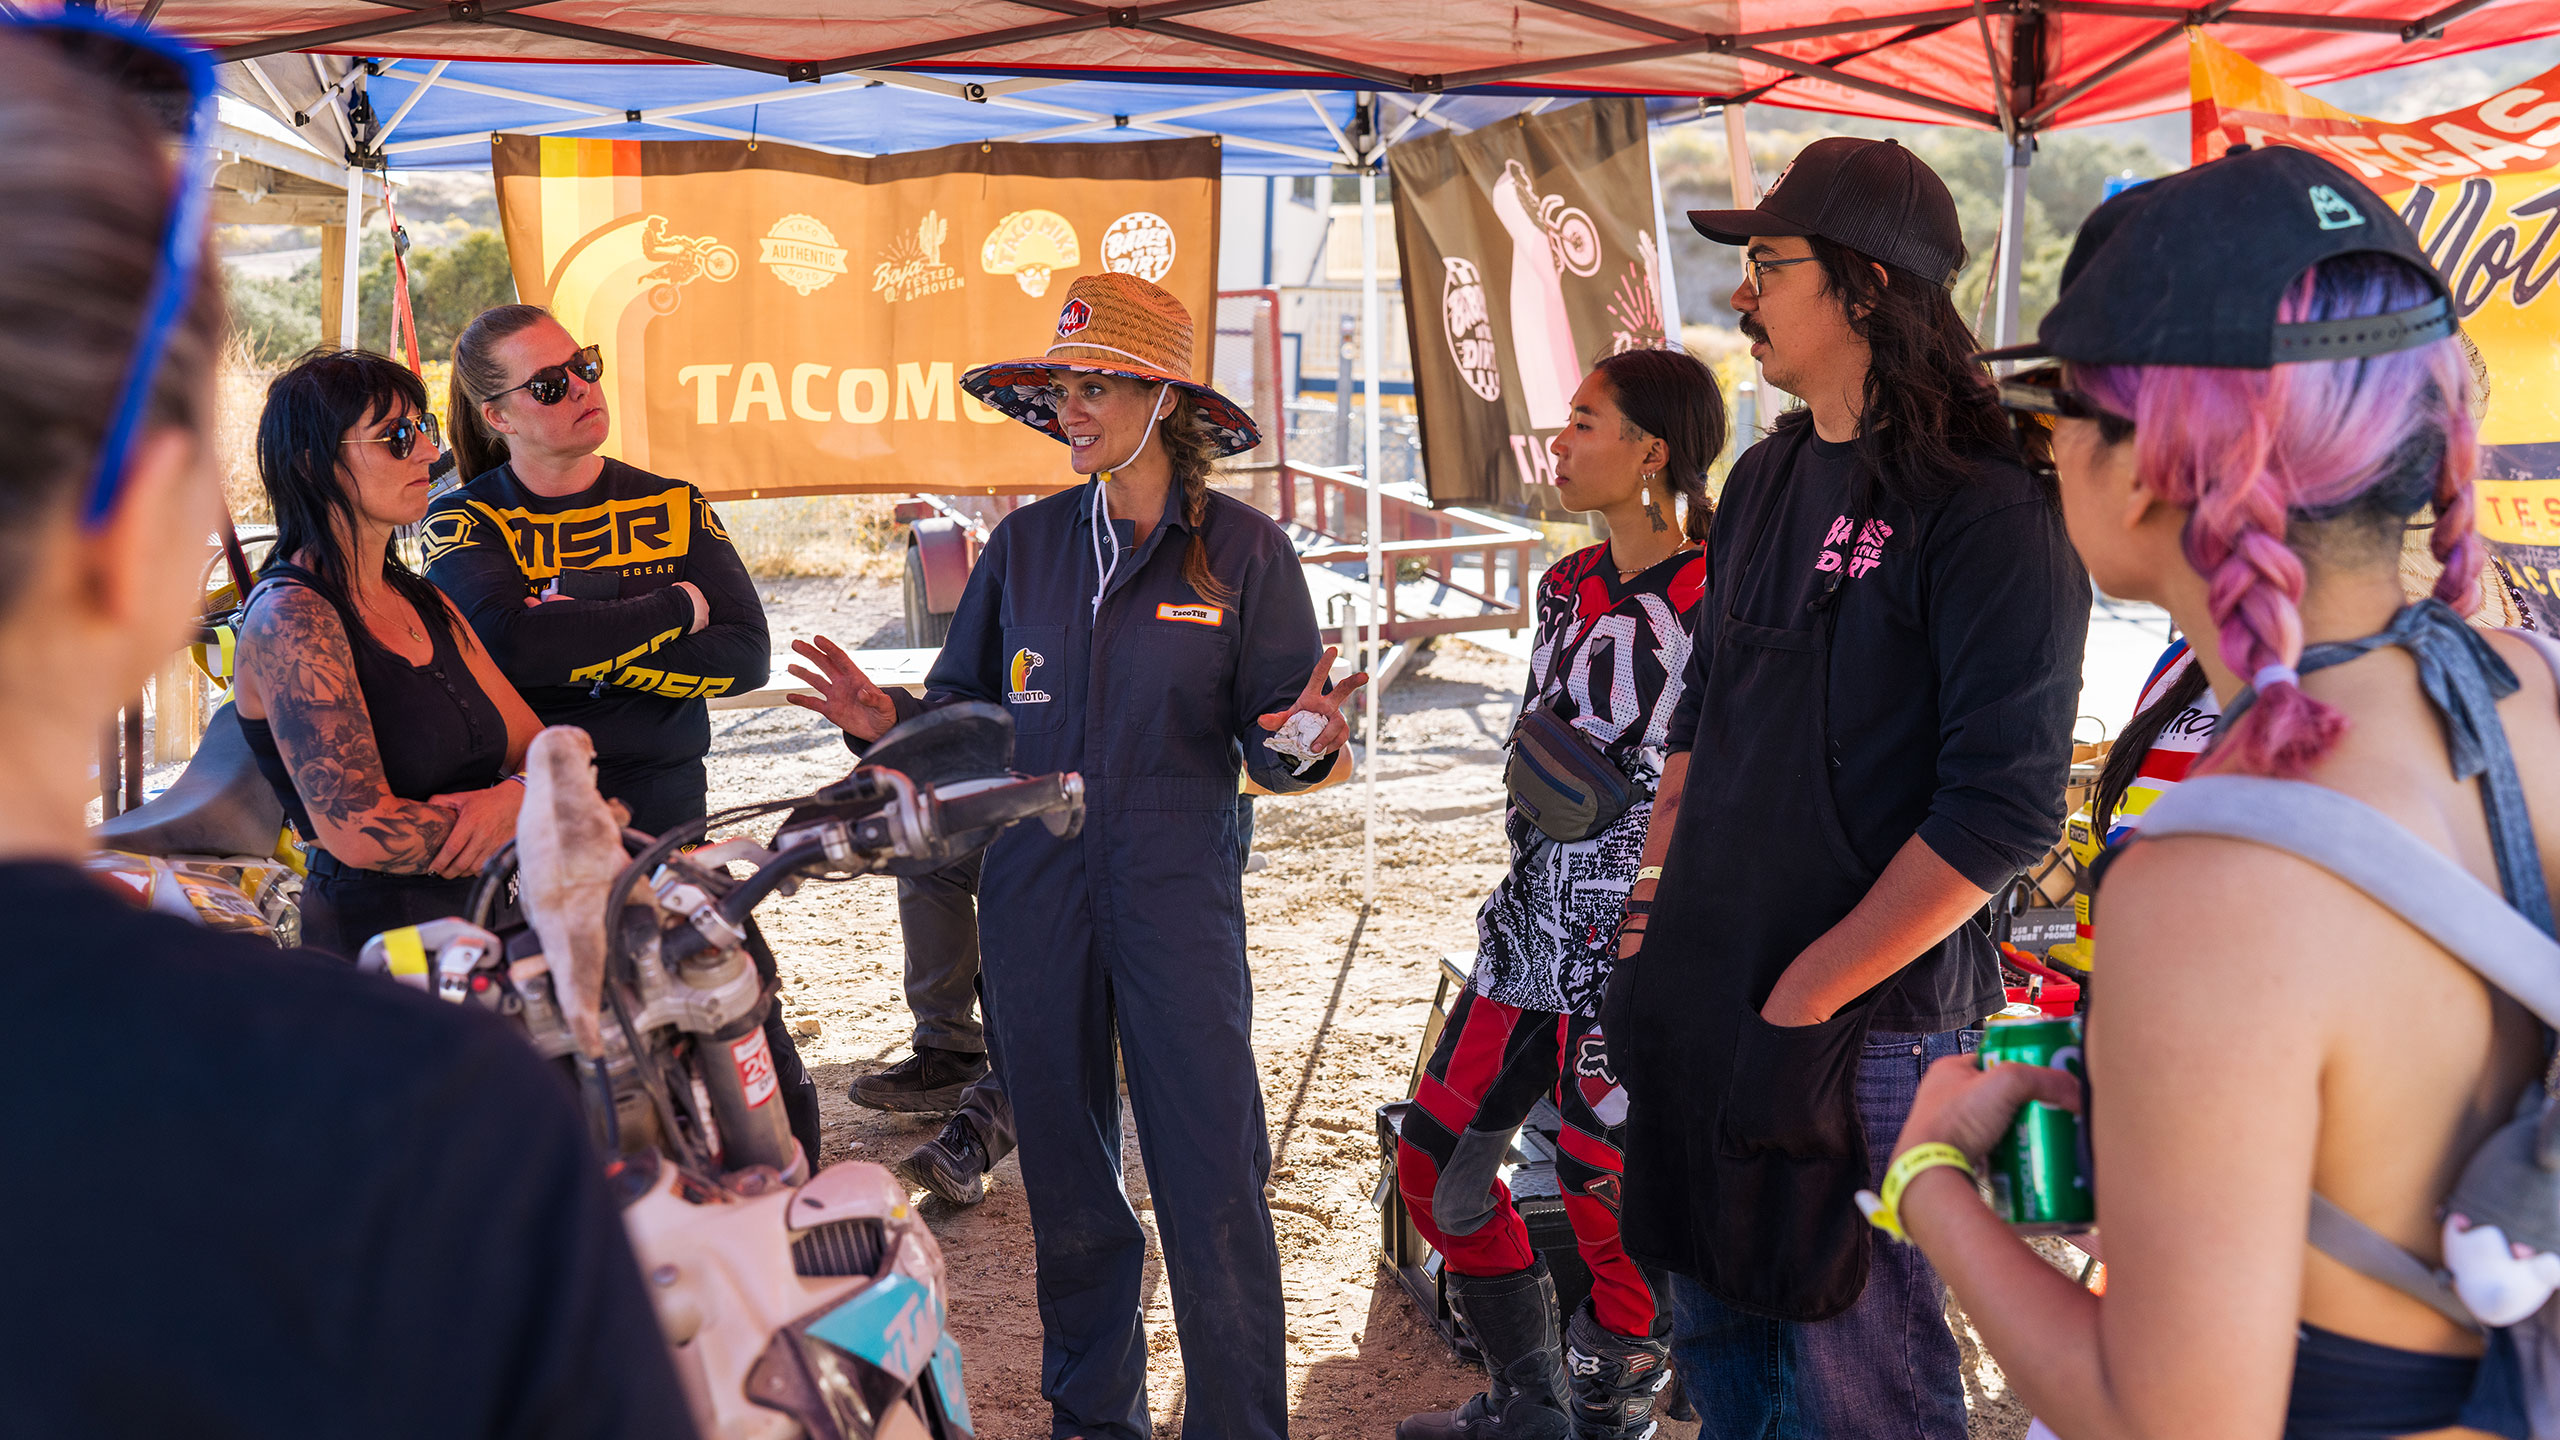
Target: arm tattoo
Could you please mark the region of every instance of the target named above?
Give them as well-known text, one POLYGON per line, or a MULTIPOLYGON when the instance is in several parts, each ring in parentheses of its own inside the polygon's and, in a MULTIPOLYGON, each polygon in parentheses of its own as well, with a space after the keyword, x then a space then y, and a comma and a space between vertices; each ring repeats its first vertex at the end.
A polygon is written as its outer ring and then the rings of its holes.
POLYGON ((267 702, 269 723, 297 791, 314 824, 371 846, 376 853, 338 857, 347 864, 394 873, 426 873, 450 831, 456 817, 442 808, 399 798, 390 793, 370 716, 356 676, 350 642, 337 612, 322 598, 299 585, 281 586, 255 606, 243 636, 243 664, 255 671, 267 702))

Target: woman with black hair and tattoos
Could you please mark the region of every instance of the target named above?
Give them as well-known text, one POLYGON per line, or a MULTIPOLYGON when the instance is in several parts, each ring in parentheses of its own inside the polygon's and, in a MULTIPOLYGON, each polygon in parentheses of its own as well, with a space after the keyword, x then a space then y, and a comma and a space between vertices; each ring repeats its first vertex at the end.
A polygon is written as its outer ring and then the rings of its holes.
POLYGON ((271 383, 258 437, 259 469, 280 531, 273 555, 245 608, 235 692, 243 732, 298 832, 314 847, 302 901, 304 944, 349 958, 375 933, 461 912, 479 866, 513 836, 523 788, 516 774, 539 723, 457 611, 389 547, 393 531, 424 518, 439 435, 419 378, 387 357, 357 350, 308 354, 271 383))

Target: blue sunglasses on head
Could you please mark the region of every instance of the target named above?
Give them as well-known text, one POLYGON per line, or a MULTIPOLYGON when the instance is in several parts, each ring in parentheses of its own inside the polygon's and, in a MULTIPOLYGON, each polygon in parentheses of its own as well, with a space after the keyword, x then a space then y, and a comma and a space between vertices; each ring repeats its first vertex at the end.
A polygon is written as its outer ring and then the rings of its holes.
POLYGON ((50 45, 75 67, 113 85, 149 113, 162 131, 182 147, 173 198, 144 312, 144 325, 117 399, 82 511, 83 524, 95 526, 113 510, 170 338, 191 304, 200 280, 214 156, 210 142, 218 117, 213 63, 205 51, 91 12, 66 11, 39 18, 0 16, 0 32, 50 45))

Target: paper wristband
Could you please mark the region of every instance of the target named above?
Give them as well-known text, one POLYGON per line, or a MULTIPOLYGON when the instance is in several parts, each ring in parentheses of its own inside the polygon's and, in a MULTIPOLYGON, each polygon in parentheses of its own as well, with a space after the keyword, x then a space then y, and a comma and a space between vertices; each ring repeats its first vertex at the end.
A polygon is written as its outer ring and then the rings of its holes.
POLYGON ((1953 1166, 1971 1177, 1976 1173, 1968 1158, 1955 1146, 1942 1142, 1931 1142, 1912 1147, 1895 1158, 1884 1177, 1881 1198, 1875 1192, 1862 1190, 1854 1198, 1869 1222, 1897 1241, 1909 1241, 1898 1218, 1898 1204, 1909 1183, 1921 1173, 1942 1166, 1953 1166))

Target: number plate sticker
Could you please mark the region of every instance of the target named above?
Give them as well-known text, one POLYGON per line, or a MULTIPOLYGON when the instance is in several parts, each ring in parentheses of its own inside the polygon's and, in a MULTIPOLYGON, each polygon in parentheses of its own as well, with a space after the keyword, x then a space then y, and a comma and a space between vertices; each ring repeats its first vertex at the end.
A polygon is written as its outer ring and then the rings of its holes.
POLYGON ((764 1031, 760 1027, 729 1046, 747 1106, 753 1109, 772 1099, 778 1092, 778 1079, 772 1054, 764 1031))
POLYGON ((903 1274, 885 1275, 806 1328, 807 1334, 862 1358, 909 1385, 932 1359, 944 1335, 939 1303, 928 1288, 903 1274))

